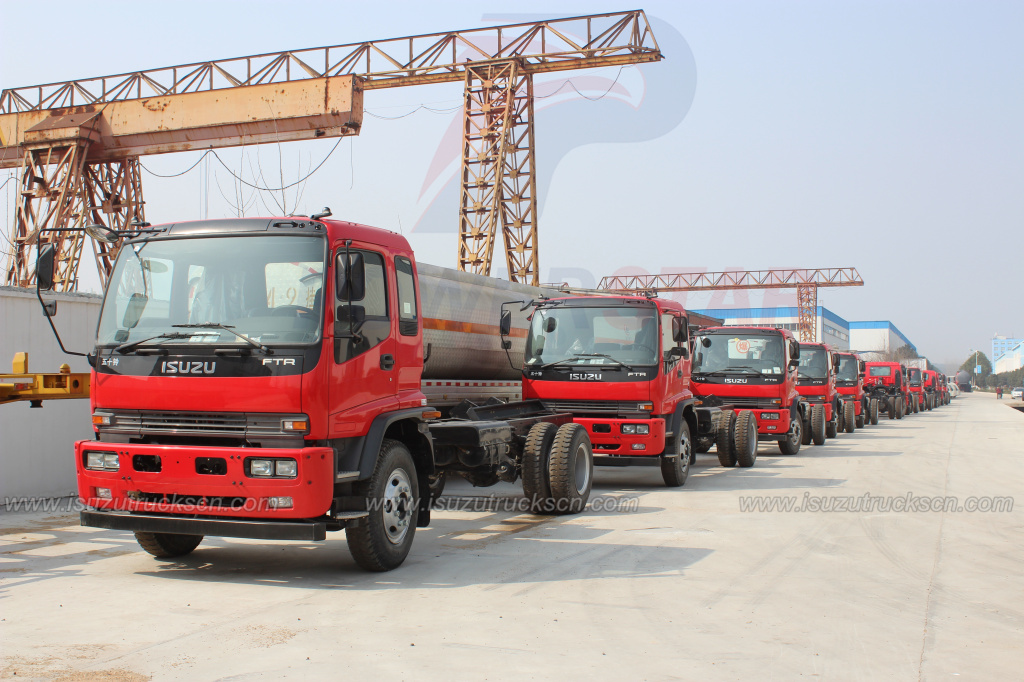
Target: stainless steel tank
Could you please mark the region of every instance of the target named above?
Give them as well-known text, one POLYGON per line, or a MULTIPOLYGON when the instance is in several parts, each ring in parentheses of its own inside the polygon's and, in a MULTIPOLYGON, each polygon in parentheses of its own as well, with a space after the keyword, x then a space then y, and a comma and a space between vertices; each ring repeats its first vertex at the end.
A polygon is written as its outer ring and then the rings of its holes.
POLYGON ((520 379, 530 308, 521 312, 522 304, 542 296, 552 297, 565 296, 558 291, 525 285, 421 263, 417 267, 421 302, 425 361, 422 379, 520 379), (501 303, 516 301, 520 304, 506 306, 512 313, 511 349, 507 352, 501 348, 499 329, 501 303))

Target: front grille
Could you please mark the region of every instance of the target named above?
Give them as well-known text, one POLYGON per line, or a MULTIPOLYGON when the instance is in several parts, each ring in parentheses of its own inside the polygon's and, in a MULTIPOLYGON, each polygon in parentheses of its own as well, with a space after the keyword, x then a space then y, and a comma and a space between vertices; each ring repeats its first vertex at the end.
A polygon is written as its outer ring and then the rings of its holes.
POLYGON ((622 416, 642 414, 646 416, 650 414, 649 410, 640 409, 641 401, 603 401, 581 400, 542 400, 543 405, 549 410, 557 412, 568 412, 574 414, 594 414, 616 416, 622 416))
POLYGON ((99 426, 100 433, 142 438, 149 436, 195 436, 236 439, 250 441, 278 438, 296 438, 296 432, 284 432, 282 422, 286 420, 306 420, 307 416, 299 414, 265 413, 231 413, 137 410, 113 410, 97 409, 95 415, 110 415, 111 424, 99 426))

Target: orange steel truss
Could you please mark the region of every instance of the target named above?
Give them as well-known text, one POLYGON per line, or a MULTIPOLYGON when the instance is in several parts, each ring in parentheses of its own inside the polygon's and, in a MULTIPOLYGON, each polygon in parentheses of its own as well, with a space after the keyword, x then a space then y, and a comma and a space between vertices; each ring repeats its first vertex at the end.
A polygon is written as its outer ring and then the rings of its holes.
MULTIPOLYGON (((5 281, 25 287, 35 281, 29 258, 41 238, 57 243, 66 268, 57 289, 75 289, 83 233, 41 233, 41 229, 73 227, 99 221, 98 205, 111 228, 142 217, 142 191, 137 175, 140 155, 357 134, 361 126, 363 90, 464 81, 466 102, 458 267, 489 275, 497 231, 502 230, 510 281, 538 283, 532 92, 532 74, 659 61, 663 58, 643 10, 635 10, 257 55, 0 91, 0 168, 21 168, 22 192, 5 281), (85 177, 96 177, 94 193, 85 177), (70 147, 67 138, 82 140, 70 147), (90 173, 97 163, 109 164, 90 173)), ((101 277, 107 278, 116 249, 93 245, 101 277)))
POLYGON ((817 288, 825 287, 863 286, 864 282, 855 268, 821 268, 817 269, 778 269, 751 271, 672 273, 656 275, 631 275, 604 277, 598 285, 598 289, 613 291, 688 291, 743 290, 796 288, 798 301, 798 323, 801 341, 814 341, 817 306, 817 288))

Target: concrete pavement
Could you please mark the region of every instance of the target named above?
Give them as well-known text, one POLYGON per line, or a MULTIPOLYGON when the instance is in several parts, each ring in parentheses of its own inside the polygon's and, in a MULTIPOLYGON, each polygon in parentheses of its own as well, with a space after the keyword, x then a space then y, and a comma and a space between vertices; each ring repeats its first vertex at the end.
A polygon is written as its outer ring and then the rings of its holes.
MULTIPOLYGON (((701 456, 684 489, 665 489, 658 469, 598 469, 593 497, 602 498, 601 508, 573 517, 542 517, 499 509, 436 512, 432 527, 419 530, 410 557, 400 569, 386 574, 361 573, 347 553, 343 534, 330 535, 326 544, 208 539, 188 558, 162 562, 141 551, 130 534, 79 527, 74 512, 0 513, 0 678, 11 679, 193 680, 204 679, 650 679, 994 680, 1019 678, 1024 625, 1024 415, 987 394, 967 394, 940 409, 880 424, 783 458, 774 444, 762 444, 754 469, 722 469, 713 453, 701 456), (959 511, 959 507, 1005 504, 993 498, 1012 498, 1012 511, 959 511), (794 511, 740 511, 741 505, 794 505, 794 511)), ((517 485, 485 490, 450 484, 449 495, 516 497, 517 485)))

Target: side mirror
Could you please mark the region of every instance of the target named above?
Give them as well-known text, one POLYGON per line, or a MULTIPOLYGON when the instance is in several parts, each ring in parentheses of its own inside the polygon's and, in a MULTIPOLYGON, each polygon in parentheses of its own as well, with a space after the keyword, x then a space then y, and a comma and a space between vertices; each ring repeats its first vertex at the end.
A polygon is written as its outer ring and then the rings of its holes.
POLYGON ((864 375, 866 371, 866 362, 862 360, 858 360, 858 368, 860 375, 864 375))
POLYGON ((137 292, 132 294, 126 307, 122 322, 122 326, 127 329, 131 329, 137 326, 149 299, 147 295, 142 293, 137 292))
POLYGON ((337 309, 334 334, 336 338, 354 338, 358 337, 358 333, 365 322, 365 307, 360 305, 340 305, 337 309))
POLYGON ((499 332, 502 337, 508 336, 510 334, 512 321, 512 314, 510 310, 502 310, 499 325, 499 332))
POLYGON ((678 343, 687 341, 688 328, 686 318, 680 317, 672 317, 672 340, 678 343))
POLYGON ((557 326, 557 320, 553 317, 548 317, 545 321, 545 326, 544 328, 546 333, 550 333, 554 332, 557 326))
POLYGON ((689 354, 688 349, 684 346, 677 346, 671 348, 666 351, 666 355, 670 358, 677 357, 687 358, 689 354))
POLYGON ((832 357, 833 372, 838 373, 840 366, 840 359, 838 355, 833 354, 832 357))
POLYGON ((363 255, 357 252, 349 252, 346 260, 346 253, 343 251, 338 253, 336 261, 336 291, 338 300, 353 301, 363 300, 365 294, 365 271, 363 255))
POLYGON ((701 340, 701 345, 705 348, 709 348, 712 344, 712 340, 708 337, 702 337, 701 340))
POLYGON ((791 342, 790 349, 791 365, 793 361, 798 361, 800 357, 800 348, 799 344, 795 342, 791 342))
POLYGON ((45 244, 38 250, 36 265, 36 272, 37 288, 40 290, 49 290, 53 288, 55 276, 55 248, 53 244, 45 244))

